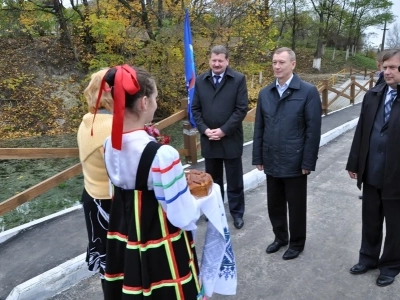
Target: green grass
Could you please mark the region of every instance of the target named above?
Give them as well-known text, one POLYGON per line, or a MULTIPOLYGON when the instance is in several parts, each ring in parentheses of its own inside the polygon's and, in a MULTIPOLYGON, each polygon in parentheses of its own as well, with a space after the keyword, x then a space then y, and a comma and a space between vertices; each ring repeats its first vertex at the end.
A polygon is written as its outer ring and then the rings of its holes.
POLYGON ((352 57, 350 57, 350 60, 353 66, 356 67, 363 69, 366 68, 369 70, 375 70, 377 67, 376 62, 375 60, 370 58, 363 55, 357 54, 356 56, 352 57))
MULTIPOLYGON (((82 174, 65 182, 60 184, 56 187, 0 217, 0 232, 24 224, 78 204, 80 199, 83 188, 83 175, 82 174)), ((1 195, 0 202, 4 201, 13 196, 29 188, 79 162, 78 158, 68 158, 64 159, 0 160, 0 183, 1 195)), ((70 135, 47 136, 0 141, 3 148, 58 147, 77 147, 75 134, 68 134, 70 135)), ((183 127, 180 121, 161 131, 163 135, 171 135, 171 145, 177 149, 183 148, 183 127)), ((245 142, 252 140, 253 130, 253 123, 243 122, 245 142)), ((198 159, 201 158, 199 149, 198 154, 198 159)), ((183 157, 181 162, 186 163, 183 157)))
MULTIPOLYGON (((2 192, 0 198, 0 202, 4 201, 13 196, 72 166, 79 162, 79 158, 68 158, 64 159, 36 159, 14 160, 0 160, 0 187, 2 192)), ((83 176, 80 175, 67 181, 39 196, 27 203, 21 205, 12 211, 0 217, 0 232, 23 224, 59 211, 77 204, 79 202, 83 188, 83 176)), ((76 134, 67 134, 69 135, 47 136, 7 140, 2 140, 0 143, 2 148, 16 148, 77 147, 76 134)))

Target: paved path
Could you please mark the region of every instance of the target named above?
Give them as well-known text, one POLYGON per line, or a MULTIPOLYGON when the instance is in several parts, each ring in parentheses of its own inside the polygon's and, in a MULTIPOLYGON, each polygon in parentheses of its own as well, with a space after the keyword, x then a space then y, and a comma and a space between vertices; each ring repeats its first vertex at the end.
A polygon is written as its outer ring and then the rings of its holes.
MULTIPOLYGON (((86 234, 83 213, 80 209, 27 229, 0 245, 0 299, 5 299, 14 287, 57 266, 61 263, 76 257, 84 252, 86 248, 86 234)), ((255 220, 259 220, 257 224, 264 228, 267 224, 265 217, 265 212, 262 206, 252 212, 252 208, 256 205, 262 205, 265 194, 262 187, 246 194, 248 200, 245 229, 236 233, 234 239, 246 241, 249 246, 244 247, 243 251, 252 251, 251 240, 254 236, 249 240, 255 220), (258 211, 264 212, 262 217, 251 216, 258 211)), ((358 117, 360 105, 356 105, 323 117, 322 122, 322 133, 326 133, 341 125, 358 117)), ((255 168, 251 165, 251 145, 244 147, 243 163, 245 174, 255 168)), ((267 243, 267 234, 270 229, 253 231, 256 232, 267 232, 263 244, 267 243)), ((199 163, 194 168, 204 169, 204 163, 199 163)), ((246 256, 246 254, 241 254, 238 246, 238 257, 246 256)), ((320 164, 323 160, 321 156, 318 168, 323 169, 320 164)), ((257 277, 257 273, 253 275, 249 274, 249 280, 253 276, 257 277)), ((65 298, 63 299, 85 299, 84 298, 65 298)), ((263 298, 245 298, 249 299, 265 299, 263 298)), ((353 246, 355 252, 357 247, 353 246)))
MULTIPOLYGON (((358 198, 359 191, 344 169, 354 131, 354 129, 321 148, 316 172, 309 176, 308 217, 308 233, 305 251, 297 259, 290 261, 282 261, 283 248, 278 253, 267 255, 265 251, 266 246, 273 240, 273 236, 267 212, 265 183, 246 193, 245 227, 241 230, 231 229, 232 239, 238 267, 238 287, 236 296, 223 296, 215 294, 211 300, 225 300, 229 299, 242 300, 340 300, 352 299, 357 300, 390 300, 399 299, 400 285, 398 281, 388 287, 383 288, 376 286, 375 281, 380 272, 376 269, 363 275, 351 275, 348 271, 351 266, 357 262, 361 235, 361 202, 358 198)), ((79 299, 98 300, 102 297, 99 279, 94 275, 51 299, 56 300, 79 299)), ((205 222, 200 219, 198 233, 199 240, 203 238, 206 227, 205 222)), ((200 255, 202 249, 197 249, 200 255)))
MULTIPOLYGON (((330 111, 334 111, 350 105, 350 100, 344 97, 340 97, 334 101, 329 107, 328 110, 330 111)), ((363 99, 365 92, 359 92, 361 89, 357 86, 355 86, 355 94, 359 93, 357 97, 355 98, 354 102, 355 104, 360 103, 363 99)), ((350 78, 343 83, 338 86, 335 87, 337 90, 342 91, 350 84, 351 80, 350 78)), ((370 80, 368 79, 363 79, 363 77, 357 77, 356 82, 362 86, 366 85, 366 83, 370 80)), ((337 94, 333 92, 329 92, 328 97, 328 101, 330 101, 335 98, 337 94)), ((345 92, 346 95, 350 95, 350 86, 345 92)), ((368 89, 368 85, 365 87, 368 89)))

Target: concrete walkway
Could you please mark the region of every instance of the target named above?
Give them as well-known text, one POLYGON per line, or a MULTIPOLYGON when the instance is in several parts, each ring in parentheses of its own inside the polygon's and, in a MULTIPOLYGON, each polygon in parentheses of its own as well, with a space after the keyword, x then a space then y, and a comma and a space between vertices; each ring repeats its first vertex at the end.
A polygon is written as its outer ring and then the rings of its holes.
MULTIPOLYGON (((82 209, 76 209, 71 212, 27 228, 21 231, 16 228, 17 235, 0 244, 0 299, 33 299, 45 299, 50 294, 60 291, 77 282, 88 273, 83 266, 84 256, 80 254, 85 253, 87 241, 86 232, 82 209), (25 292, 30 290, 35 292, 34 296, 25 292), (41 274, 49 270, 50 274, 41 274)), ((236 244, 239 267, 243 272, 239 280, 240 286, 249 284, 260 285, 258 281, 253 283, 250 279, 260 278, 261 274, 272 268, 280 268, 279 264, 275 266, 278 260, 270 264, 268 259, 263 256, 256 258, 261 259, 259 267, 252 267, 254 272, 247 273, 243 270, 247 267, 240 260, 253 257, 253 253, 264 254, 265 246, 272 238, 265 207, 265 188, 263 186, 252 191, 246 192, 247 208, 245 219, 245 229, 238 231, 233 230, 233 239, 236 244), (266 234, 262 236, 255 236, 262 232, 266 234), (262 245, 255 245, 262 240, 262 245), (255 229, 256 226, 260 226, 260 230, 255 229), (257 239, 257 243, 252 242, 257 239)), ((322 122, 322 131, 325 142, 328 142, 346 130, 342 125, 351 122, 349 129, 355 125, 354 119, 359 115, 360 105, 355 105, 323 117, 322 122)), ((244 147, 243 164, 245 173, 254 175, 254 168, 251 164, 251 145, 244 147)), ((328 166, 336 162, 336 158, 328 161, 321 154, 318 166, 318 170, 325 170, 324 164, 328 166)), ((60 295, 58 299, 83 299, 87 296, 73 297, 60 295)), ((240 298, 233 299, 270 299, 257 296, 244 298, 243 294, 240 298)), ((336 234, 335 227, 332 223, 333 229, 326 228, 329 235, 336 234)), ((204 170, 204 164, 200 163, 192 167, 204 170)), ((334 200, 327 206, 332 210, 336 209, 334 200)), ((357 253, 358 245, 352 244, 351 251, 357 253)), ((315 186, 310 182, 311 193, 316 193, 315 186)), ((313 234, 312 223, 309 224, 310 239, 313 234)), ((321 192, 323 201, 328 201, 327 195, 321 192)), ((343 160, 347 156, 346 148, 341 155, 343 160)), ((355 191, 353 196, 356 201, 359 192, 355 191)), ((265 178, 261 172, 255 174, 261 178, 265 178)), ((318 176, 321 171, 317 171, 311 178, 318 176)), ((314 213, 310 207, 310 221, 314 213)), ((322 223, 317 229, 319 230, 327 224, 322 223)), ((319 281, 317 277, 313 278, 310 273, 313 282, 319 281)), ((331 259, 332 254, 328 250, 327 256, 331 259)), ((343 201, 339 193, 334 195, 343 201)), ((348 220, 342 216, 340 221, 348 220)), ((344 175, 342 165, 341 176, 344 175)), ((337 189, 341 189, 341 185, 337 185, 337 189)), ((349 264, 356 260, 355 256, 349 264)), ((281 299, 295 299, 290 297, 281 299)), ((5 237, 4 232, 0 237, 5 237)), ((359 203, 355 201, 351 205, 359 203)), ((263 291, 262 295, 268 295, 263 291)), ((200 223, 200 232, 202 227, 200 223)), ((319 216, 321 212, 317 212, 319 216)))
MULTIPOLYGON (((285 261, 281 258, 285 249, 273 254, 265 254, 266 246, 274 239, 267 212, 266 191, 265 183, 246 193, 245 227, 241 230, 231 229, 232 239, 238 267, 238 287, 236 296, 223 296, 214 294, 212 299, 219 300, 229 299, 244 300, 341 300, 349 299, 360 300, 390 300, 399 299, 400 285, 397 280, 390 286, 383 288, 376 286, 375 281, 380 272, 376 269, 363 275, 351 275, 348 270, 357 262, 361 235, 361 202, 358 198, 360 192, 344 170, 354 131, 353 129, 320 149, 319 159, 316 172, 309 176, 308 217, 308 234, 305 251, 295 260, 285 261)), ((103 299, 98 276, 92 276, 51 299, 56 300, 79 299, 94 300, 103 299)), ((200 219, 197 233, 200 241, 204 235, 206 227, 205 222, 200 219)), ((201 256, 201 249, 196 250, 201 256)))

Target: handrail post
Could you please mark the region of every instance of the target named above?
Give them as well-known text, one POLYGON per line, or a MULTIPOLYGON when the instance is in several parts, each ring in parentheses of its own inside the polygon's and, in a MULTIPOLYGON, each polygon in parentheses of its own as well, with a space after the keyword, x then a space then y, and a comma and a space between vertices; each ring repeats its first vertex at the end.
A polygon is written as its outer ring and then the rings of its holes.
POLYGON ((324 115, 327 115, 328 111, 328 81, 329 80, 325 79, 321 82, 323 82, 322 99, 322 110, 324 115))
POLYGON ((355 76, 351 76, 351 80, 350 95, 350 104, 353 105, 354 105, 355 97, 355 76))
MULTIPOLYGON (((197 163, 197 129, 192 127, 189 121, 188 120, 184 120, 182 121, 183 127, 184 145, 184 149, 188 150, 188 155, 185 156, 186 162, 186 163, 190 163, 192 164, 197 163)), ((188 105, 188 99, 186 98, 181 100, 181 109, 182 109, 186 110, 188 105)))
POLYGON ((193 164, 197 163, 197 129, 192 127, 189 121, 187 120, 183 120, 185 121, 182 121, 183 126, 184 144, 184 148, 189 151, 188 152, 188 156, 185 156, 187 164, 188 163, 193 164))
POLYGON ((367 68, 365 68, 364 71, 364 80, 367 76, 367 68))
POLYGON ((371 89, 373 87, 374 79, 373 80, 374 76, 374 73, 371 72, 370 74, 369 85, 369 89, 371 89))

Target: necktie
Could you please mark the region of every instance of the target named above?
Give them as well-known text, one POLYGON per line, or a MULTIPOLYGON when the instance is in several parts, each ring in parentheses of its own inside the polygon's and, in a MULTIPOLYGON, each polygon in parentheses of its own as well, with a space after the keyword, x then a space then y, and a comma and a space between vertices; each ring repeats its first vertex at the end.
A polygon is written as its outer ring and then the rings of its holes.
POLYGON ((389 100, 386 101, 384 105, 384 110, 385 124, 389 119, 389 118, 392 106, 394 101, 397 96, 397 91, 395 90, 391 90, 390 92, 390 96, 389 100))
POLYGON ((218 87, 221 76, 217 75, 212 76, 214 77, 214 81, 215 87, 218 87))

